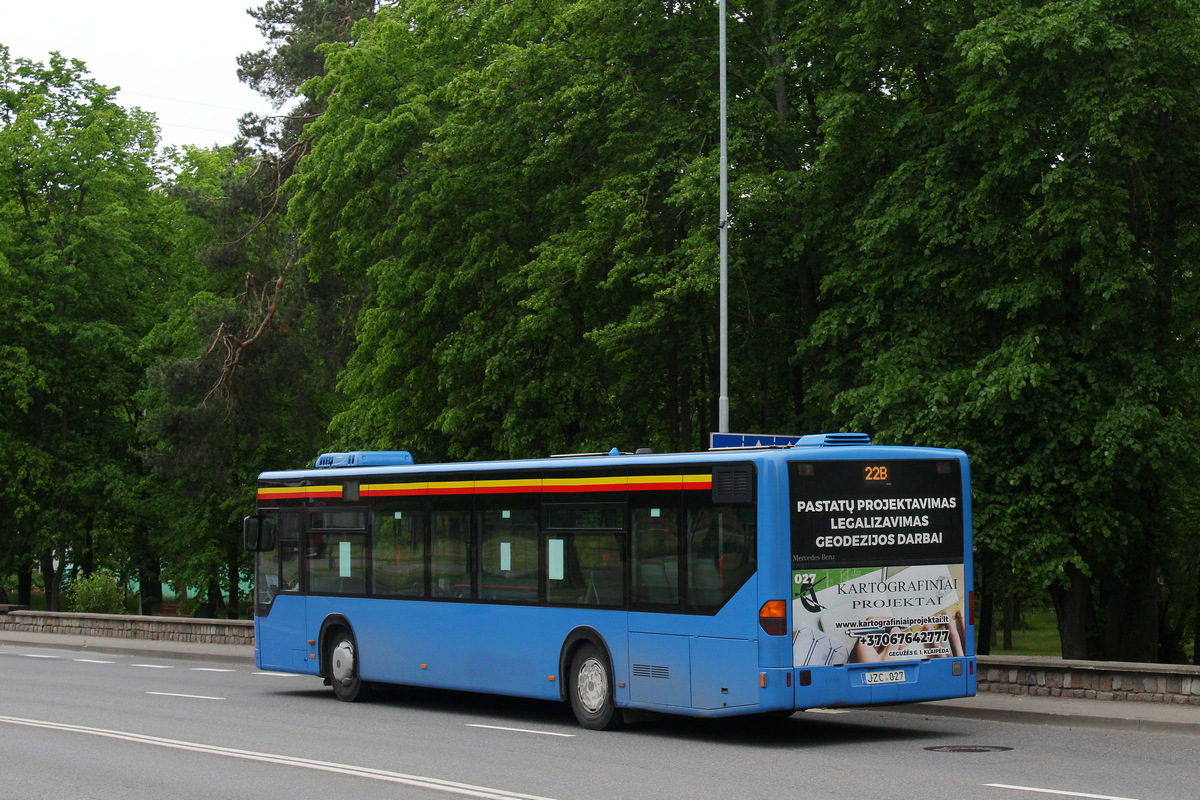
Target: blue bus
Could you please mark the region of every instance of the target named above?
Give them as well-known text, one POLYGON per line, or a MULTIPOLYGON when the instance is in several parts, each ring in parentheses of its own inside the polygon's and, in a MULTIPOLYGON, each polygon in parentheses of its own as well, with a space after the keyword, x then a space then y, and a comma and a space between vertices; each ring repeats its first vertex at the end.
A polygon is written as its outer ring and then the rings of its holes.
POLYGON ((705 717, 930 700, 974 695, 976 686, 972 609, 971 500, 967 457, 958 450, 875 446, 865 434, 805 435, 794 446, 721 450, 682 454, 612 453, 484 463, 418 464, 404 451, 323 454, 312 469, 263 473, 258 479, 257 512, 244 522, 246 548, 255 552, 255 658, 258 669, 320 676, 340 700, 357 701, 375 684, 402 684, 565 701, 585 729, 614 729, 638 710, 705 717))

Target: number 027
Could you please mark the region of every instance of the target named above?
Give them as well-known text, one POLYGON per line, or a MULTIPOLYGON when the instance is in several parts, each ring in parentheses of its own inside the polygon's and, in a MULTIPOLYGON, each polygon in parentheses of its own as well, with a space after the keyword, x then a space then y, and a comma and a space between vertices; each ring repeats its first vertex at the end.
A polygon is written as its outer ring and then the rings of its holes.
POLYGON ((881 465, 868 465, 864 467, 864 478, 868 481, 884 481, 888 479, 888 470, 887 466, 881 465))

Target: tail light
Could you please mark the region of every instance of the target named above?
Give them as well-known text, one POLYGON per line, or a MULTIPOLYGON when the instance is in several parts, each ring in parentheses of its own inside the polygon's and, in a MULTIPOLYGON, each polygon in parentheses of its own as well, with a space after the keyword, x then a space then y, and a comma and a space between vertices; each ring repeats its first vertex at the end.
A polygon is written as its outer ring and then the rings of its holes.
POLYGON ((787 605, 785 600, 772 600, 767 602, 761 607, 759 617, 760 627, 769 635, 782 636, 787 634, 787 605))
POLYGON ((972 589, 968 594, 968 604, 969 612, 968 610, 969 624, 973 627, 975 624, 975 593, 972 589))

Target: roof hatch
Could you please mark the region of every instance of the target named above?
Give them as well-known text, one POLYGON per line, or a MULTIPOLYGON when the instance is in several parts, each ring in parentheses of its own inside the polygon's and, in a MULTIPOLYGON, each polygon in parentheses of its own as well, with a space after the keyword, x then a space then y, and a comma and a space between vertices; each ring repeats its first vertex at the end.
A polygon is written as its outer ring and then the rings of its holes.
POLYGON ((870 435, 863 433, 823 433, 802 436, 796 446, 802 447, 864 446, 871 445, 870 435))
POLYGON ((406 466, 414 464, 414 459, 408 451, 357 451, 341 453, 326 453, 319 456, 315 464, 315 468, 337 468, 360 467, 393 466, 406 466))

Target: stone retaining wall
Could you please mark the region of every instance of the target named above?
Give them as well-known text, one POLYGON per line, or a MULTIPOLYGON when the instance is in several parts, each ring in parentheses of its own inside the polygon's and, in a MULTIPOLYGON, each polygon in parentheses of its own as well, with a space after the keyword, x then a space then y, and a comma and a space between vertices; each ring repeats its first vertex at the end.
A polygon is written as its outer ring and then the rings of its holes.
POLYGON ((252 620, 225 620, 146 616, 67 613, 15 610, 0 614, 0 630, 57 634, 96 636, 130 639, 141 639, 254 646, 254 629, 252 620))
POLYGON ((1143 701, 1200 706, 1200 666, 1145 664, 1118 662, 1068 661, 1057 658, 1023 656, 980 656, 978 660, 978 691, 1040 696, 1081 698, 1101 700, 1143 701))
MULTIPOLYGON (((1159 702, 1200 706, 1200 666, 1166 665, 1112 662, 1068 661, 1056 658, 1024 656, 980 656, 978 660, 978 691, 1091 699, 1159 702)), ((0 609, 0 630, 254 646, 253 622, 249 620, 219 620, 170 617, 59 613, 0 609)))

